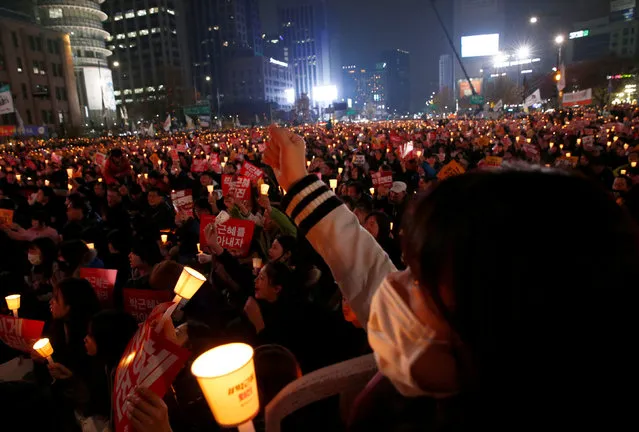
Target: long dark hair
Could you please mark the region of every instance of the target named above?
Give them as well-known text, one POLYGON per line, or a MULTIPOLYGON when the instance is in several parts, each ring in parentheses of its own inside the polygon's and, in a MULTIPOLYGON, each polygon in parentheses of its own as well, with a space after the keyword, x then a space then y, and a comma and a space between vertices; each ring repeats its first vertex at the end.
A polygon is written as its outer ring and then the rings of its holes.
POLYGON ((479 172, 451 178, 438 185, 409 211, 404 226, 404 254, 432 312, 447 322, 460 340, 460 349, 451 348, 467 361, 458 361, 464 404, 461 429, 520 427, 523 420, 530 429, 558 420, 563 424, 582 418, 579 422, 600 422, 602 426, 616 413, 623 413, 628 399, 615 387, 635 372, 637 352, 629 341, 636 335, 635 302, 630 299, 639 278, 639 228, 600 186, 580 177, 553 172, 506 170, 502 172, 479 172), (591 397, 606 394, 606 398, 591 397))
POLYGON ((53 240, 47 237, 42 237, 34 240, 30 243, 29 248, 36 248, 40 250, 41 254, 41 263, 34 267, 34 272, 41 275, 46 279, 51 278, 53 271, 53 265, 57 258, 57 248, 53 240))
POLYGON ((94 315, 90 322, 89 332, 95 341, 97 348, 97 356, 108 368, 112 369, 117 365, 129 342, 138 329, 137 322, 133 316, 123 311, 113 310, 103 310, 94 315))
POLYGON ((60 292, 64 300, 65 305, 69 307, 69 312, 64 320, 68 330, 69 340, 76 339, 82 340, 86 334, 89 322, 92 316, 100 310, 100 305, 96 294, 91 284, 88 280, 79 278, 68 278, 60 281, 53 289, 60 292))

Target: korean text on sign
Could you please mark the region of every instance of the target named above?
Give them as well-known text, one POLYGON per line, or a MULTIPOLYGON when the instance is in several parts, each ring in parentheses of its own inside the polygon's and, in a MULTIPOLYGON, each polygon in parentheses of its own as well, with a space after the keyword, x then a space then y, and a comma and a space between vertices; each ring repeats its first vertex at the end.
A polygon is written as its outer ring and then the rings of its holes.
MULTIPOLYGON (((218 242, 223 248, 245 254, 249 251, 254 232, 255 226, 254 222, 246 220, 232 218, 223 224, 217 226, 217 238, 218 242)), ((215 222, 215 216, 203 215, 200 226, 200 242, 202 245, 206 244, 206 239, 204 233, 207 227, 215 222)))
POLYGON ((189 351, 169 341, 161 334, 155 331, 155 324, 173 304, 170 302, 159 304, 151 313, 148 318, 140 327, 128 345, 117 367, 113 396, 115 432, 133 432, 127 413, 128 405, 127 398, 137 386, 145 387, 162 398, 189 357, 189 351))
POLYGON ((247 177, 252 181, 257 181, 258 179, 263 177, 264 173, 263 171, 252 164, 248 162, 244 162, 239 172, 239 175, 247 177))
POLYGON ((372 174, 371 176, 373 187, 376 189, 380 187, 384 187, 391 188, 393 181, 392 172, 388 171, 381 172, 377 172, 372 174))
POLYGON ((251 184, 250 179, 246 177, 242 177, 238 176, 231 184, 229 190, 229 195, 237 200, 246 201, 250 200, 251 196, 251 184))
POLYGON ((19 318, 15 318, 10 316, 0 316, 0 340, 10 347, 23 352, 31 352, 34 343, 41 337, 44 325, 44 321, 39 321, 19 318))
POLYGON ((88 280, 91 284, 100 302, 103 307, 111 307, 113 304, 113 291, 117 276, 117 270, 85 268, 80 268, 80 277, 88 280))
POLYGON ((173 298, 173 293, 168 291, 157 291, 133 289, 123 289, 124 307, 125 311, 134 316, 138 322, 144 322, 148 317, 153 309, 162 303, 169 301, 173 298))

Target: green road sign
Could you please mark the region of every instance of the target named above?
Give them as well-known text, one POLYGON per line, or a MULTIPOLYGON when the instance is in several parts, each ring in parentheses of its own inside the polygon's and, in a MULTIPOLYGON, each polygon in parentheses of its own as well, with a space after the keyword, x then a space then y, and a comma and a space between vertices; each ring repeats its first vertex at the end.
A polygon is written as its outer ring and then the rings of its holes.
POLYGON ((356 111, 353 109, 349 109, 346 111, 346 115, 349 116, 354 116, 356 115, 356 111))
POLYGON ((210 106, 208 105, 195 105, 193 106, 189 106, 183 107, 183 110, 185 115, 194 116, 200 116, 198 115, 206 116, 210 116, 211 112, 210 106))
POLYGON ((483 105, 485 100, 484 97, 485 96, 477 95, 472 95, 470 98, 470 100, 471 104, 478 105, 483 105))

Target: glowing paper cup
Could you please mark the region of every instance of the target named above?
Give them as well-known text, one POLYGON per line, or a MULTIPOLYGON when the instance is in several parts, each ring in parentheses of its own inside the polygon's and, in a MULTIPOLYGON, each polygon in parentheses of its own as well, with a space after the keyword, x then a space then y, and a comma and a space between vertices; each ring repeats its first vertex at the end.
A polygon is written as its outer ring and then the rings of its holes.
POLYGON ((162 244, 166 244, 168 239, 168 235, 166 234, 162 234, 161 236, 161 240, 162 244))
POLYGON ((87 247, 91 250, 95 249, 95 247, 94 243, 87 243, 87 247))
POLYGON ((73 174, 73 169, 71 168, 67 168, 69 169, 66 169, 67 174, 69 178, 72 178, 73 174))
POLYGON ((21 174, 16 174, 15 176, 17 181, 20 182, 21 180, 21 174))
POLYGON ((260 191, 261 195, 268 195, 269 189, 270 189, 270 185, 266 184, 262 184, 261 186, 260 184, 260 191))
POLYGON ((214 189, 214 185, 208 185, 207 188, 208 193, 211 194, 212 194, 214 189))
POLYGON ((33 346, 33 348, 38 354, 44 358, 46 358, 50 365, 54 362, 51 357, 54 351, 52 347, 48 338, 44 338, 38 340, 33 346))
POLYGON ((49 186, 50 185, 50 181, 49 180, 45 180, 44 182, 45 186, 49 186))
POLYGON ((262 259, 260 258, 253 258, 252 260, 253 264, 253 268, 256 269, 260 269, 262 266, 262 259))
POLYGON ((329 185, 332 190, 335 190, 337 187, 337 180, 335 179, 329 179, 329 185))
POLYGON ((175 294, 181 298, 188 300, 191 299, 205 281, 207 280, 203 275, 189 267, 184 267, 184 268, 175 286, 174 290, 175 294))
POLYGON ((21 296, 18 294, 13 294, 15 295, 10 295, 5 297, 6 303, 8 308, 12 311, 15 318, 18 318, 18 311, 20 307, 20 300, 21 296))
POLYGON ((199 356, 192 365, 191 370, 197 381, 217 422, 224 428, 237 427, 241 430, 252 430, 251 420, 259 413, 259 399, 253 359, 253 349, 248 345, 240 343, 233 343, 214 348, 199 356))
POLYGON ((374 195, 375 191, 375 190, 374 188, 370 188, 369 190, 371 195, 374 195))

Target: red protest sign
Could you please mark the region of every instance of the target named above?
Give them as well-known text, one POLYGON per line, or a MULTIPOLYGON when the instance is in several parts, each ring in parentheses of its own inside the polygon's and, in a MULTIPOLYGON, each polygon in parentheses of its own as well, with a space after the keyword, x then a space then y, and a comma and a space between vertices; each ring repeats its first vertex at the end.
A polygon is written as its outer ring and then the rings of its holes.
POLYGON ((194 159, 192 164, 191 171, 195 173, 199 173, 204 172, 208 169, 208 161, 205 159, 194 159))
POLYGON ((243 201, 249 201, 251 197, 251 183, 250 179, 246 177, 242 177, 238 176, 230 185, 228 192, 228 194, 238 200, 243 201))
MULTIPOLYGON (((248 220, 236 219, 232 218, 223 224, 217 226, 217 241, 222 247, 231 251, 237 251, 244 255, 248 253, 253 237, 255 226, 254 222, 248 220)), ((209 215, 203 215, 200 222, 200 244, 205 245, 206 241, 204 233, 207 227, 215 223, 215 216, 209 215)))
POLYGON ((168 291, 156 291, 140 289, 123 289, 124 306, 124 310, 134 316, 138 322, 144 322, 148 317, 153 309, 162 303, 169 301, 173 298, 173 293, 168 291))
POLYGON ((142 324, 128 345, 118 365, 116 373, 113 393, 114 421, 116 432, 132 432, 130 420, 127 414, 128 406, 127 398, 136 387, 146 387, 158 396, 163 397, 180 370, 184 365, 190 355, 189 351, 171 342, 161 334, 155 331, 155 324, 173 304, 169 302, 161 304, 154 309, 147 320, 142 324))
POLYGON ((181 153, 185 153, 187 148, 187 145, 185 143, 181 143, 177 145, 177 152, 181 153))
POLYGON ((27 353, 32 351, 33 344, 41 337, 44 325, 44 321, 39 321, 19 318, 15 318, 10 316, 0 316, 0 340, 10 347, 27 353))
POLYGON ((193 199, 191 190, 179 190, 181 191, 172 192, 171 197, 174 207, 180 218, 184 220, 188 219, 193 217, 193 199))
POLYGON ((102 306, 107 308, 113 306, 113 290, 117 275, 117 270, 107 269, 81 268, 80 271, 80 277, 86 279, 91 283, 102 306))
POLYGON ((264 171, 258 168, 250 163, 245 161, 240 170, 238 174, 248 178, 252 181, 256 181, 264 176, 264 171))
POLYGON ((374 188, 377 189, 381 186, 389 188, 392 186, 393 180, 392 176, 392 172, 388 171, 384 171, 382 172, 376 172, 371 175, 372 183, 374 188))
POLYGON ((222 175, 222 192, 224 197, 228 196, 230 191, 231 185, 233 182, 233 176, 231 175, 226 174, 222 175))

